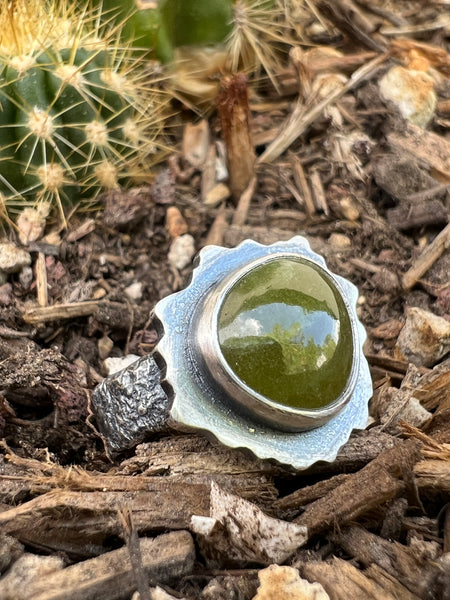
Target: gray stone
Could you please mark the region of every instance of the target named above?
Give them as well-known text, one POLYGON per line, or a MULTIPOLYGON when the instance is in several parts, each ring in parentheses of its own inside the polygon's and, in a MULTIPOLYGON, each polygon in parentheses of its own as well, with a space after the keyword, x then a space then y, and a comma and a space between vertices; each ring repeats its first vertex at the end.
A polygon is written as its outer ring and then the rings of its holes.
POLYGON ((141 358, 131 365, 107 378, 95 388, 91 401, 90 409, 96 420, 96 424, 108 451, 113 454, 129 449, 142 441, 148 434, 157 433, 167 430, 168 406, 169 400, 160 383, 160 371, 152 355, 141 358))

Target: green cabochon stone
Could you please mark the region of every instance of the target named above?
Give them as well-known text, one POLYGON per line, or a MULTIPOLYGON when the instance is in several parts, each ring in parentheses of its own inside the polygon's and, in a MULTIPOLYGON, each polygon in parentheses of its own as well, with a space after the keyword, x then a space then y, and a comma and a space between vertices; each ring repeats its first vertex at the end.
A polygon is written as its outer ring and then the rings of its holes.
POLYGON ((256 267, 237 281, 225 296, 218 317, 218 333, 220 349, 227 363, 236 376, 254 391, 281 405, 301 409, 315 409, 324 407, 336 400, 344 390, 350 375, 354 351, 350 318, 340 294, 332 282, 317 265, 300 258, 278 258, 256 267))

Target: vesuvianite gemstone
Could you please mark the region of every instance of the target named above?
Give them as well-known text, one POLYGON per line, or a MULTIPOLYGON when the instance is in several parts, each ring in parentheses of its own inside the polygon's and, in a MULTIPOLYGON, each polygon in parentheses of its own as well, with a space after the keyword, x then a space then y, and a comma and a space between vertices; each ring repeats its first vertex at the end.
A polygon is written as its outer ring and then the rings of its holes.
POLYGON ((253 390, 278 404, 298 408, 314 409, 324 407, 336 400, 344 390, 350 376, 354 350, 350 319, 342 297, 332 282, 319 266, 300 258, 282 257, 274 259, 251 270, 235 283, 224 298, 218 317, 218 333, 220 349, 227 363, 236 376, 253 390))

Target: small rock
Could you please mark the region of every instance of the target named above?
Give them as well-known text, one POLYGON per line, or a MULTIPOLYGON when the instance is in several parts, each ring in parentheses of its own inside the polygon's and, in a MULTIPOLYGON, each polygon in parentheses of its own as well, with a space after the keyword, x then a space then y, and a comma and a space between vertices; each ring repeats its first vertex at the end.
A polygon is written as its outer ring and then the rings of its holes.
POLYGON ((337 233, 332 233, 330 236, 328 242, 329 240, 330 245, 337 249, 343 249, 350 248, 351 246, 351 241, 349 237, 343 234, 337 233))
POLYGON ((407 308, 407 318, 405 324, 399 335, 397 342, 397 346, 403 356, 415 365, 420 366, 430 367, 434 365, 450 351, 450 322, 426 310, 416 307, 407 308))
POLYGON ((139 302, 142 298, 143 292, 143 284, 140 282, 134 282, 126 288, 125 289, 124 291, 127 297, 131 300, 135 302, 139 302))
POLYGON ((311 583, 304 579, 300 578, 298 570, 292 567, 273 564, 266 568, 259 571, 258 575, 260 582, 260 586, 256 595, 252 600, 330 600, 330 598, 321 584, 317 582, 311 583))
POLYGON ((422 71, 406 68, 402 66, 397 66, 390 69, 383 77, 380 81, 379 87, 382 98, 393 103, 405 119, 418 126, 424 128, 432 120, 435 110, 437 101, 434 89, 434 81, 428 74, 422 71))
POLYGON ((28 290, 30 287, 33 280, 33 271, 31 267, 27 266, 24 266, 20 272, 19 277, 19 282, 23 289, 24 290, 28 290))
POLYGON ((177 238, 177 237, 187 233, 188 229, 188 225, 178 208, 174 206, 170 206, 167 210, 166 215, 166 227, 170 236, 173 238, 177 238))
POLYGON ((22 268, 31 264, 31 256, 28 252, 20 248, 11 242, 0 243, 0 271, 7 273, 14 273, 19 272, 22 268))
POLYGON ((381 324, 374 328, 370 332, 372 337, 385 340, 391 340, 397 338, 403 326, 400 320, 395 319, 391 319, 381 324))
POLYGON ((27 207, 22 210, 17 219, 18 234, 20 242, 25 245, 38 240, 42 237, 46 224, 46 220, 50 212, 50 204, 47 202, 43 202, 36 207, 27 207))
POLYGON ((98 353, 100 360, 106 360, 114 346, 114 342, 107 336, 105 335, 99 339, 97 343, 98 353))
POLYGON ((31 582, 44 579, 49 574, 62 569, 64 565, 62 559, 54 556, 41 556, 25 553, 15 562, 9 571, 0 582, 0 597, 3 600, 16 600, 23 597, 23 592, 30 586, 31 582))
POLYGON ((230 197, 231 193, 230 189, 226 184, 222 183, 217 183, 207 194, 204 203, 208 206, 212 207, 216 207, 222 202, 230 197))
POLYGON ((104 359, 104 366, 108 375, 112 375, 124 369, 138 360, 140 357, 136 355, 132 354, 127 355, 122 357, 112 357, 104 359))
POLYGON ((358 220, 360 216, 360 212, 358 207, 354 199, 350 196, 344 196, 339 202, 340 210, 344 218, 348 219, 350 221, 354 222, 358 220))
POLYGON ((201 121, 195 124, 187 123, 184 130, 182 149, 183 156, 189 164, 196 168, 201 168, 204 164, 207 157, 210 141, 209 125, 207 119, 202 119, 201 121))
POLYGON ((190 264, 195 252, 195 242, 193 236, 189 234, 181 235, 173 240, 169 250, 168 257, 169 263, 174 267, 180 271, 190 264))
POLYGON ((10 283, 6 283, 0 286, 0 305, 7 306, 11 304, 13 297, 12 290, 12 286, 10 283))

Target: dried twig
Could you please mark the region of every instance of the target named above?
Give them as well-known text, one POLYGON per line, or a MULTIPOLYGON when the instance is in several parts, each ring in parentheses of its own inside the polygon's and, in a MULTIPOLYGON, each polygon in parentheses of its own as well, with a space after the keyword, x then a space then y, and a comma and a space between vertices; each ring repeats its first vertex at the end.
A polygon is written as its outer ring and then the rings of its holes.
POLYGON ((426 248, 408 271, 402 276, 402 283, 403 289, 407 290, 411 289, 420 278, 434 263, 443 253, 447 249, 450 247, 450 224, 448 224, 426 248))
POLYGON ((24 321, 31 324, 36 324, 46 322, 69 319, 86 316, 90 316, 96 312, 101 302, 99 299, 94 301, 90 301, 61 304, 50 306, 31 307, 26 310, 23 316, 24 321))

